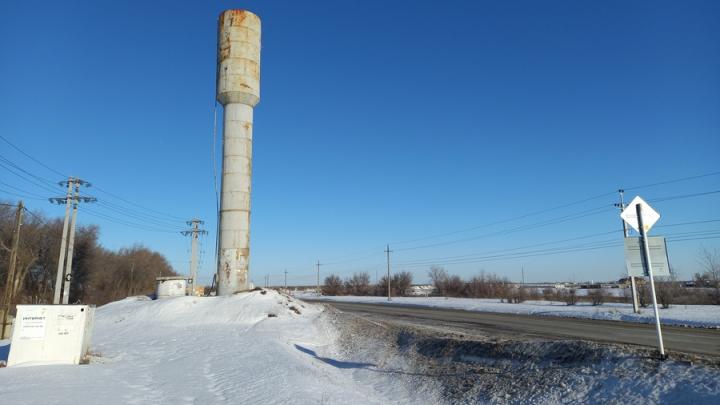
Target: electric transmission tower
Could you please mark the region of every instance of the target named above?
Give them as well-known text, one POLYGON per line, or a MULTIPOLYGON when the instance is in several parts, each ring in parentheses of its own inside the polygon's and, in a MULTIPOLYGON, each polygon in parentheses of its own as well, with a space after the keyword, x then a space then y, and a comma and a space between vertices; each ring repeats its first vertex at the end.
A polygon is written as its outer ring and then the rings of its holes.
POLYGON ((194 290, 196 286, 198 261, 198 239, 201 234, 207 234, 207 230, 200 229, 200 225, 204 225, 204 221, 195 218, 185 223, 192 228, 181 232, 181 234, 185 236, 191 236, 191 247, 190 270, 189 280, 190 280, 189 295, 194 295, 194 290))
POLYGON ((49 202, 60 205, 65 204, 66 208, 63 229, 54 294, 53 304, 68 304, 69 298, 69 293, 72 277, 72 267, 76 222, 79 203, 82 202, 88 203, 98 201, 93 197, 79 195, 81 186, 91 187, 90 183, 78 178, 69 177, 67 181, 62 181, 58 183, 62 186, 67 186, 67 192, 65 197, 59 197, 49 198, 49 202), (72 216, 68 232, 68 223, 72 206, 72 216))

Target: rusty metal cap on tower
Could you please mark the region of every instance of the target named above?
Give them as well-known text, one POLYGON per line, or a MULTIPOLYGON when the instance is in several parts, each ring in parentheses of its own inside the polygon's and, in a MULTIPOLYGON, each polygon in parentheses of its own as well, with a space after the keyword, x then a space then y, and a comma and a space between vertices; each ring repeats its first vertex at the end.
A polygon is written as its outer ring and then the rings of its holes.
POLYGON ((260 94, 260 60, 261 38, 261 22, 259 17, 253 13, 245 10, 226 10, 220 14, 218 21, 217 79, 216 88, 216 97, 221 104, 238 103, 254 106, 259 102, 260 94))

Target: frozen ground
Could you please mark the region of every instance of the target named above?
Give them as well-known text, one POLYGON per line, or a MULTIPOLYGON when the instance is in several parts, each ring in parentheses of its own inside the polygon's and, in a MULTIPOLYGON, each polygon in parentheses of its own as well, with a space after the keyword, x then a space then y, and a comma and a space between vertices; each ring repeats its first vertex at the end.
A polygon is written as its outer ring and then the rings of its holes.
MULTIPOLYGON (((472 327, 439 324, 431 325, 409 324, 401 319, 339 312, 337 316, 345 326, 339 338, 347 352, 362 353, 368 362, 376 362, 380 368, 385 362, 398 363, 395 359, 401 358, 405 368, 393 370, 397 377, 412 375, 417 387, 440 383, 443 402, 450 404, 571 404, 582 403, 595 404, 720 403, 720 368, 716 359, 677 354, 665 361, 658 361, 653 349, 596 343, 569 339, 546 339, 497 333, 485 334, 472 327)), ((418 403, 433 403, 429 400, 418 403)))
MULTIPOLYGON (((333 301, 406 305, 462 309, 472 311, 492 312, 547 316, 554 316, 647 323, 655 322, 652 307, 642 308, 640 314, 633 313, 631 304, 609 303, 593 306, 589 303, 579 303, 571 307, 562 302, 539 301, 529 301, 519 304, 502 303, 497 299, 444 298, 440 297, 394 297, 391 302, 387 302, 387 297, 353 296, 326 296, 318 297, 313 293, 298 293, 295 297, 333 301)), ((673 305, 667 309, 660 308, 660 316, 662 324, 681 326, 720 328, 720 306, 706 305, 673 305)))
POLYGON ((272 291, 256 291, 228 297, 183 297, 154 301, 139 296, 98 307, 91 349, 93 353, 89 366, 43 366, 0 368, 0 402, 4 404, 255 404, 350 404, 439 402, 431 383, 421 389, 409 385, 389 372, 379 371, 376 365, 340 356, 342 350, 337 344, 338 330, 322 306, 302 303, 272 291))

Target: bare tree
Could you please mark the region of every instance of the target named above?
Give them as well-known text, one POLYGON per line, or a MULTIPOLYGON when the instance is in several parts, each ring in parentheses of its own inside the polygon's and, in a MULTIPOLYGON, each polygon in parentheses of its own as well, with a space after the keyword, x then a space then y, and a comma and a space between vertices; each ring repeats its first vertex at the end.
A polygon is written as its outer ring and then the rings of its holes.
POLYGON ((562 294, 563 299, 567 305, 571 306, 576 304, 578 300, 577 293, 576 289, 572 288, 563 291, 562 294))
POLYGON ((446 295, 446 284, 449 277, 447 271, 443 267, 439 266, 432 266, 429 271, 428 275, 432 283, 436 289, 439 295, 444 296, 446 295))
POLYGON ((411 287, 413 278, 411 273, 405 271, 397 273, 393 275, 391 284, 392 286, 393 294, 397 296, 404 296, 407 290, 411 287))
MULTIPOLYGON (((705 286, 712 288, 713 292, 711 293, 714 304, 720 305, 720 253, 719 249, 709 250, 703 246, 700 255, 700 262, 703 267, 704 271, 700 276, 700 278, 705 286)), ((698 278, 696 274, 696 279, 698 278)))
MULTIPOLYGON (((72 282, 70 292, 70 302, 101 305, 127 296, 129 290, 139 294, 149 294, 155 289, 155 277, 161 272, 165 275, 172 275, 176 274, 163 255, 138 245, 114 253, 100 246, 98 239, 99 230, 97 226, 77 226, 72 267, 72 282)), ((62 230, 62 220, 45 218, 41 213, 31 213, 25 217, 18 252, 17 271, 14 285, 15 299, 13 303, 45 304, 52 301, 57 268, 62 230)), ((5 280, 7 272, 7 248, 12 229, 11 219, 4 211, 5 206, 0 206, 0 280, 5 280)))
POLYGON ((456 297, 460 297, 464 296, 465 290, 465 283, 458 275, 453 275, 448 278, 444 283, 445 291, 445 296, 456 297))
POLYGON ((588 294, 591 300, 592 305, 595 306, 602 305, 605 301, 605 291, 602 289, 592 289, 588 294))
POLYGON ((334 296, 341 295, 343 291, 343 283, 340 277, 336 275, 330 275, 325 278, 324 283, 322 287, 322 294, 325 295, 334 296))
POLYGON ((656 282, 657 298, 663 308, 668 309, 674 302, 676 297, 679 293, 680 287, 675 269, 671 267, 669 269, 670 277, 660 277, 658 281, 656 282))
POLYGON ((352 295, 361 296, 368 295, 370 291, 370 275, 366 272, 361 273, 356 273, 345 281, 345 289, 347 294, 352 295))

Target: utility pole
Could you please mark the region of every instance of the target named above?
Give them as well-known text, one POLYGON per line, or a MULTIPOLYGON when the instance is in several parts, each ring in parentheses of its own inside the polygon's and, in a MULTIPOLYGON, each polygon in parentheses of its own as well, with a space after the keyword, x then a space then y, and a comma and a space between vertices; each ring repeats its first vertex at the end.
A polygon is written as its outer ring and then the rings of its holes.
POLYGON ((191 248, 190 271, 189 278, 191 281, 187 295, 194 295, 194 289, 196 288, 197 272, 198 258, 197 260, 198 248, 198 243, 199 235, 208 233, 206 230, 199 228, 205 222, 197 218, 193 218, 192 220, 185 222, 192 227, 189 230, 181 231, 181 234, 185 236, 191 235, 191 248))
POLYGON ((317 268, 317 295, 319 296, 321 295, 320 284, 320 268, 321 264, 319 260, 318 260, 316 264, 317 268))
POLYGON ((287 276, 288 272, 285 268, 284 273, 284 287, 286 291, 287 289, 287 276))
MULTIPOLYGON (((60 303, 62 288, 62 282, 64 275, 64 264, 66 252, 67 236, 69 217, 71 204, 74 179, 73 177, 69 177, 67 184, 67 191, 65 201, 66 207, 61 240, 61 244, 57 270, 53 304, 58 304, 60 303)), ((57 203, 62 204, 59 200, 57 203)), ((51 198, 50 202, 54 202, 51 198)))
POLYGON ((525 284, 525 279, 524 268, 524 264, 521 268, 522 276, 522 283, 524 287, 525 284))
MULTIPOLYGON (((635 313, 639 313, 638 297, 637 296, 636 281, 634 276, 630 276, 631 286, 631 294, 633 306, 633 310, 635 313)), ((625 210, 624 197, 624 189, 619 189, 620 203, 614 205, 619 208, 621 213, 625 210)), ((624 238, 627 238, 629 233, 626 222, 621 218, 623 228, 623 232, 624 238)))
POLYGON ((72 277, 72 266, 76 223, 78 207, 80 202, 94 202, 98 200, 93 197, 80 196, 80 186, 91 187, 90 183, 78 178, 69 177, 68 181, 63 181, 59 183, 62 186, 67 185, 68 189, 66 197, 56 197, 48 199, 52 203, 61 204, 66 203, 66 213, 61 244, 61 249, 56 280, 56 288, 54 292, 54 304, 68 304, 69 300, 69 293, 72 277), (72 217, 70 223, 69 235, 66 236, 68 216, 70 207, 70 203, 72 203, 72 217), (65 258, 65 263, 64 270, 62 267, 63 258, 65 258))
POLYGON ((391 301, 391 289, 390 268, 390 253, 392 252, 389 248, 389 244, 388 244, 385 251, 387 258, 387 277, 388 297, 388 301, 391 301))
POLYGON ((20 231, 22 224, 22 220, 24 205, 22 201, 19 201, 16 213, 13 234, 8 270, 2 304, 2 324, 0 334, 0 339, 4 339, 8 317, 12 303, 14 299, 15 283, 15 277, 20 235, 20 231))
POLYGON ((130 281, 129 286, 128 297, 133 296, 134 288, 134 270, 135 266, 134 259, 131 263, 130 276, 130 281))

